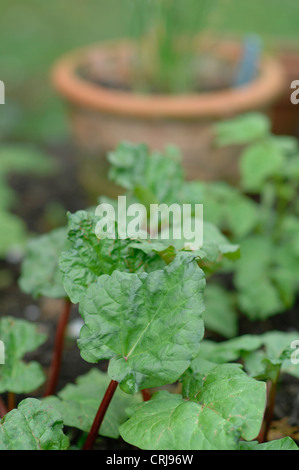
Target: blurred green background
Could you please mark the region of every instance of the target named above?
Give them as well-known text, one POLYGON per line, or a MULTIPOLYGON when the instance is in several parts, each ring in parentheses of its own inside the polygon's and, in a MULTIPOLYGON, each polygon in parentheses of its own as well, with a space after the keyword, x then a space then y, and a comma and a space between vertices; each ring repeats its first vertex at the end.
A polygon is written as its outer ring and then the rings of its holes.
MULTIPOLYGON (((131 32, 130 26, 134 20, 130 6, 131 0, 1 0, 0 13, 0 78, 6 84, 6 105, 0 108, 0 138, 31 140, 35 142, 50 142, 62 139, 67 135, 66 117, 63 104, 52 88, 49 77, 52 64, 61 54, 78 46, 114 37, 130 36, 131 32)), ((299 40, 299 0, 219 0, 208 22, 209 29, 219 31, 241 34, 256 32, 264 38, 265 47, 275 50, 275 41, 299 40)))

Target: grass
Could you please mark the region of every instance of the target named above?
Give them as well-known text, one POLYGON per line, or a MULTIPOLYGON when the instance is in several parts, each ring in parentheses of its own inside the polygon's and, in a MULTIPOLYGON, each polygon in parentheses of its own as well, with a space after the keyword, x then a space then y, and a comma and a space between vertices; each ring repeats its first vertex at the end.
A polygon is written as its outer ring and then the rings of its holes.
MULTIPOLYGON (((52 89, 49 80, 49 72, 53 61, 63 53, 75 47, 105 39, 128 35, 129 27, 131 20, 127 0, 37 0, 1 0, 0 33, 0 79, 4 81, 6 86, 6 105, 0 108, 0 136, 40 141, 50 141, 65 137, 67 129, 63 105, 52 89)), ((211 16, 209 25, 211 29, 233 32, 244 34, 254 32, 262 35, 266 40, 271 37, 286 38, 298 38, 299 5, 297 0, 223 0, 219 0, 219 6, 211 16)))

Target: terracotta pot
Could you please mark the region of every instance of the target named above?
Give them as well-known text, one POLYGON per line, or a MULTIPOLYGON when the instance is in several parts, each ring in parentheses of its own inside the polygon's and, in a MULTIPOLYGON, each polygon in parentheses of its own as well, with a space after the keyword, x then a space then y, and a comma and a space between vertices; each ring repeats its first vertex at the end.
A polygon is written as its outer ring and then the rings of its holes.
MULTIPOLYGON (((216 150, 213 145, 213 126, 217 121, 236 116, 242 113, 255 110, 268 112, 275 101, 281 94, 284 84, 284 77, 281 65, 271 58, 263 58, 258 78, 248 85, 241 88, 206 93, 172 96, 139 94, 96 84, 84 78, 77 72, 91 62, 96 62, 97 72, 101 77, 103 83, 108 81, 117 82, 119 76, 122 82, 130 79, 130 62, 134 53, 134 44, 127 41, 98 44, 75 51, 61 58, 54 66, 52 77, 55 88, 69 104, 71 124, 75 138, 81 149, 87 153, 102 156, 115 147, 121 141, 144 142, 154 149, 162 149, 168 144, 176 145, 181 150, 187 178, 191 179, 198 178, 208 180, 223 179, 235 182, 238 177, 238 151, 230 149, 216 150)), ((234 42, 226 42, 216 49, 218 54, 234 63, 241 55, 240 46, 234 42)))

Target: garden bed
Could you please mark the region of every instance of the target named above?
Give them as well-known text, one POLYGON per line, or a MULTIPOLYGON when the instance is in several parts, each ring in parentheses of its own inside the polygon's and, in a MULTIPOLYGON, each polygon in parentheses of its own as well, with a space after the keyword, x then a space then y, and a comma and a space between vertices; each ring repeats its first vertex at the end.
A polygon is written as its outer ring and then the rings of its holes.
MULTIPOLYGON (((35 232, 43 233, 53 228, 53 220, 44 209, 55 201, 64 208, 73 212, 86 206, 86 197, 78 181, 76 169, 73 160, 73 149, 67 147, 51 149, 51 153, 58 164, 58 171, 55 175, 39 178, 35 176, 15 175, 10 178, 11 185, 18 193, 22 202, 17 209, 17 214, 25 220, 29 229, 35 232)), ((62 300, 44 298, 35 301, 29 296, 21 292, 17 283, 20 273, 20 264, 1 260, 0 271, 4 273, 1 277, 8 285, 2 287, 0 297, 1 316, 11 316, 37 322, 48 337, 47 341, 35 352, 27 355, 27 359, 38 361, 47 373, 51 362, 56 326, 62 306, 62 300)), ((299 418, 299 385, 298 380, 283 374, 278 391, 274 419, 269 437, 277 440, 288 435, 299 441, 299 430, 298 426, 299 418)), ((270 330, 286 331, 299 330, 299 299, 294 306, 288 311, 270 318, 265 321, 250 322, 244 315, 240 316, 239 334, 262 334, 270 330)), ((74 337, 67 336, 58 386, 58 391, 69 383, 74 383, 77 377, 84 374, 94 366, 86 362, 82 359, 74 337)), ((116 440, 107 438, 101 438, 96 447, 97 449, 114 450, 125 450, 133 448, 120 438, 116 440)), ((71 311, 70 324, 75 328, 81 318, 75 304, 71 311)), ((206 338, 218 341, 225 339, 219 335, 207 330, 206 338)), ((107 368, 108 361, 101 361, 97 367, 104 372, 107 368)), ((38 398, 42 397, 44 386, 30 395, 38 398)), ((71 435, 77 440, 82 432, 73 430, 71 435)), ((231 282, 228 276, 224 281, 229 287, 231 282)), ((19 395, 16 402, 20 402, 25 396, 19 395)))

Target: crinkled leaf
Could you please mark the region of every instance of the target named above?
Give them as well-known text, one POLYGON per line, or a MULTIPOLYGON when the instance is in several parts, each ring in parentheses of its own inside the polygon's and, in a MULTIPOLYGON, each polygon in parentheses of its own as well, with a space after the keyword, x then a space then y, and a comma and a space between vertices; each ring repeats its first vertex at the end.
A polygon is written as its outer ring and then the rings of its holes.
POLYGON ((45 335, 40 333, 35 325, 27 321, 10 317, 2 317, 0 320, 0 338, 3 342, 5 347, 5 364, 0 365, 0 394, 8 391, 16 393, 27 393, 38 388, 44 381, 45 377, 42 368, 38 363, 34 361, 27 363, 22 361, 23 357, 26 353, 31 352, 38 348, 46 339, 45 335))
POLYGON ((69 230, 68 235, 69 249, 61 254, 59 264, 62 274, 64 287, 72 302, 77 303, 85 293, 87 288, 96 281, 98 277, 104 274, 110 275, 114 270, 133 272, 145 270, 153 260, 154 256, 146 257, 142 251, 131 248, 131 239, 117 239, 103 238, 99 239, 96 234, 96 226, 100 218, 90 212, 84 211, 79 211, 74 214, 69 214, 69 230))
POLYGON ((204 376, 198 384, 198 393, 187 401, 179 395, 172 395, 167 392, 159 392, 149 401, 130 410, 131 418, 119 428, 121 435, 127 442, 143 449, 166 450, 229 450, 237 449, 240 435, 245 439, 252 439, 257 436, 261 427, 266 400, 266 388, 264 383, 256 381, 248 377, 238 365, 222 365, 214 368, 204 376))
MULTIPOLYGON (((109 377, 104 373, 96 369, 92 369, 85 375, 77 378, 76 384, 69 384, 62 390, 58 393, 58 397, 47 397, 44 401, 52 405, 61 414, 64 424, 68 426, 75 427, 85 432, 89 432, 102 399, 110 382, 109 377)), ((99 432, 100 435, 116 439, 119 437, 119 425, 126 421, 127 417, 125 409, 141 401, 139 394, 134 396, 126 394, 118 388, 110 404, 99 432)))
POLYGON ((109 176, 112 181, 121 186, 129 190, 133 191, 138 200, 143 203, 147 200, 147 204, 160 202, 171 203, 177 200, 178 191, 181 189, 183 180, 183 172, 181 162, 181 158, 176 150, 170 147, 164 153, 154 152, 151 154, 147 146, 142 144, 137 145, 124 142, 119 145, 116 150, 108 155, 108 159, 111 165, 109 176))
POLYGON ((111 378, 119 382, 124 391, 132 393, 147 387, 153 387, 175 382, 189 365, 191 360, 197 355, 204 330, 202 316, 204 308, 203 297, 205 282, 203 271, 199 268, 192 254, 182 253, 177 255, 173 262, 162 270, 138 274, 114 271, 111 276, 104 275, 98 278, 97 282, 90 286, 80 304, 80 312, 85 322, 81 332, 79 343, 82 357, 89 362, 96 362, 102 359, 110 359, 108 374, 111 378))
POLYGON ((69 445, 69 441, 63 432, 63 423, 61 417, 57 411, 36 399, 29 398, 22 401, 17 408, 8 413, 0 422, 0 450, 66 450, 69 445))
POLYGON ((62 251, 66 249, 67 245, 67 228, 63 227, 54 230, 48 234, 42 235, 29 241, 26 255, 23 261, 21 269, 21 276, 19 280, 20 288, 26 293, 30 294, 35 298, 42 296, 57 298, 62 298, 67 296, 62 283, 62 276, 59 267, 59 258, 62 251))

